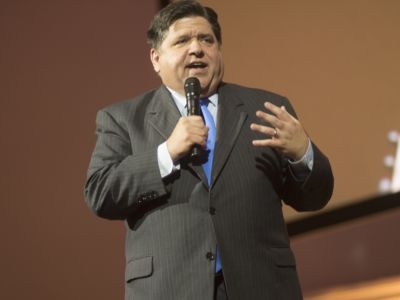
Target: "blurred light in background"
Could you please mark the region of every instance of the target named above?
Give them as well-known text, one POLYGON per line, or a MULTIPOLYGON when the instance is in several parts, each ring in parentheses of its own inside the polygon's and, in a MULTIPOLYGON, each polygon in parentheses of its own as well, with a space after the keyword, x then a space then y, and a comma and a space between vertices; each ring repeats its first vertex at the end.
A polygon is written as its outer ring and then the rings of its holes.
POLYGON ((389 168, 393 168, 392 179, 386 177, 381 179, 379 183, 379 193, 386 193, 390 192, 394 193, 400 191, 400 135, 398 131, 393 130, 388 133, 388 140, 392 143, 396 145, 396 152, 395 156, 391 155, 386 155, 384 158, 384 165, 389 168))

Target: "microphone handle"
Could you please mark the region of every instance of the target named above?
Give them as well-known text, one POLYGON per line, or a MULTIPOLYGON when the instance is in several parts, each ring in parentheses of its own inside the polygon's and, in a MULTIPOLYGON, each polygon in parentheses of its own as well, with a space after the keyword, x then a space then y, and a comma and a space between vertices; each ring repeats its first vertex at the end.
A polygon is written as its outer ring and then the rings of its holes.
MULTIPOLYGON (((200 107, 199 98, 198 96, 190 96, 188 100, 188 114, 189 116, 193 115, 197 115, 200 116, 201 114, 200 110, 201 111, 200 107)), ((194 145, 190 154, 191 157, 194 158, 198 158, 201 154, 202 150, 200 146, 198 145, 194 145)))
MULTIPOLYGON (((200 116, 201 114, 200 103, 200 90, 201 88, 200 83, 198 78, 194 77, 190 77, 185 80, 184 87, 187 103, 187 115, 190 116, 196 115, 200 116)), ((197 158, 200 154, 201 152, 201 147, 198 145, 194 145, 191 152, 190 156, 193 158, 197 158)))
POLYGON ((202 150, 201 149, 199 145, 194 145, 191 152, 190 156, 193 158, 196 158, 200 156, 202 150))

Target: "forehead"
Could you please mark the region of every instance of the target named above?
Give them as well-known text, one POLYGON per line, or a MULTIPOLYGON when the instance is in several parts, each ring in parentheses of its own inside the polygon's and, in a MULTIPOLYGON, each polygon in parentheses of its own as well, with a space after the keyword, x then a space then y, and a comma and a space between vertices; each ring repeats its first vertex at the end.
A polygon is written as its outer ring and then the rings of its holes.
POLYGON ((199 16, 195 16, 191 17, 187 17, 179 19, 172 24, 168 29, 167 33, 166 38, 173 36, 185 34, 213 34, 212 28, 210 23, 204 18, 199 16))

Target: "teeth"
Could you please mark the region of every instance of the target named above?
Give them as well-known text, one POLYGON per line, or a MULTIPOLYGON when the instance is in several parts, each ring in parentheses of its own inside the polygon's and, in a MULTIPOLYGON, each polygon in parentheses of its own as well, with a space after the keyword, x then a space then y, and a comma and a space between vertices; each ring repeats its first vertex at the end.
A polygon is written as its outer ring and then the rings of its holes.
POLYGON ((197 62, 195 63, 193 63, 189 64, 189 67, 196 67, 194 68, 201 67, 205 67, 206 65, 205 63, 197 62))

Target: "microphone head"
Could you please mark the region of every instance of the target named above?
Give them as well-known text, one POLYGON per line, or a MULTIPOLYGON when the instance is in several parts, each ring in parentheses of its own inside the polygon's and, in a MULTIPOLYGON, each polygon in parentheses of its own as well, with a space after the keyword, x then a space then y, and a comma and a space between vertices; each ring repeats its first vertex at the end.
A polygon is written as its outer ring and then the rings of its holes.
POLYGON ((184 85, 185 94, 187 99, 194 98, 199 98, 200 94, 200 83, 197 77, 190 77, 186 79, 184 85))

